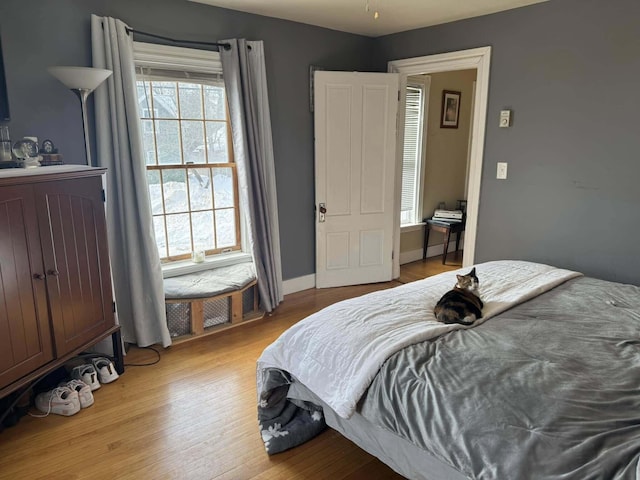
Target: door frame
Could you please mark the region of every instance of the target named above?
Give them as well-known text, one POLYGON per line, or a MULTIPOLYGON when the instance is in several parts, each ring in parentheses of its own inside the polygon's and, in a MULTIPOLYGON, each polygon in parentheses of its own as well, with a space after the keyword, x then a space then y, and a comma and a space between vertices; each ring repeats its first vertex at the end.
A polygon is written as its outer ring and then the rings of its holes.
MULTIPOLYGON (((388 73, 400 73, 400 92, 406 91, 407 75, 427 74, 472 69, 477 69, 475 104, 473 112, 472 137, 470 157, 467 214, 464 241, 463 267, 474 265, 480 195, 488 100, 491 46, 404 59, 388 61, 388 73)), ((394 239, 393 277, 398 278, 400 274, 400 222, 401 178, 396 177, 396 198, 394 239)), ((398 131, 396 160, 401 170, 404 135, 404 117, 400 114, 405 108, 405 96, 400 94, 400 103, 398 109, 398 131)))

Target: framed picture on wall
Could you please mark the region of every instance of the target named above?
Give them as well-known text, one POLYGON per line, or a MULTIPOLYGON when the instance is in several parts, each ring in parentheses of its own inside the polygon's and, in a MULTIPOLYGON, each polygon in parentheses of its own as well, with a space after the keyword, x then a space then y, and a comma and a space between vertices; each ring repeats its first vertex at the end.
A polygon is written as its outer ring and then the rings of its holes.
POLYGON ((443 90, 442 105, 441 128, 458 128, 460 108, 461 92, 457 91, 443 90))

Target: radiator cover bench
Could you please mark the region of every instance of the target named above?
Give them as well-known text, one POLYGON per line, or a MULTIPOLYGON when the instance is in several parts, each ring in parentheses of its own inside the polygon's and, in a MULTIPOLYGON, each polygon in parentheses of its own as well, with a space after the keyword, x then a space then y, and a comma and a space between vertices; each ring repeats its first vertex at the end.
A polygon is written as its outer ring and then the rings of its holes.
POLYGON ((164 279, 165 303, 169 330, 174 342, 189 339, 216 332, 253 320, 262 318, 263 314, 258 308, 258 299, 257 282, 253 263, 248 262, 164 279))

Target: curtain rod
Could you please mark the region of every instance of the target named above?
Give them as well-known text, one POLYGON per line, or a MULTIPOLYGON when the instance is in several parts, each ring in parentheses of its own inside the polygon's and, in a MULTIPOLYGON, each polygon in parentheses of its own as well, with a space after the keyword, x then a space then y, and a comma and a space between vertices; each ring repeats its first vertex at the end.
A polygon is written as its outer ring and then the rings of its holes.
POLYGON ((231 44, 227 43, 213 42, 196 41, 184 40, 180 40, 158 35, 136 30, 127 26, 126 28, 127 35, 128 34, 134 33, 139 35, 146 36, 171 42, 176 43, 188 44, 199 45, 205 45, 212 46, 220 48, 221 47, 227 50, 231 50, 231 44))

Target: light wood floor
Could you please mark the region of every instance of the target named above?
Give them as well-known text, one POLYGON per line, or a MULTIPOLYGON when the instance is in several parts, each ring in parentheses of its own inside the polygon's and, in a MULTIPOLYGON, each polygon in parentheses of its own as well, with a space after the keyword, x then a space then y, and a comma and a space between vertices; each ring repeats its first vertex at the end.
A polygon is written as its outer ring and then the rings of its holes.
MULTIPOLYGON (((265 452, 257 428, 255 376, 256 360, 264 348, 278 337, 281 332, 304 317, 332 303, 376 290, 398 286, 398 281, 386 283, 300 292, 287 296, 275 314, 259 322, 172 347, 161 352, 161 361, 153 366, 128 368, 122 377, 94 392, 95 404, 71 417, 51 415, 46 418, 23 417, 17 425, 0 433, 0 479, 198 479, 314 479, 402 479, 385 465, 330 429, 305 444, 270 458, 265 452)), ((402 266, 400 282, 405 283, 461 266, 461 257, 450 254, 444 267, 439 257, 402 266)), ((126 363, 145 363, 156 358, 153 352, 132 348, 126 358, 126 363)))

